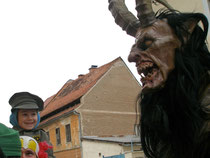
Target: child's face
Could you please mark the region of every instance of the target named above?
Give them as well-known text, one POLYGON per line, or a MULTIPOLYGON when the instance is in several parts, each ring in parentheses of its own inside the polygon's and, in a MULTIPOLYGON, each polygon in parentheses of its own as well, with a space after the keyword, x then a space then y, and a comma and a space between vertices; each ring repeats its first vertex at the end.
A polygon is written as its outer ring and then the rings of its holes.
POLYGON ((21 158, 36 158, 37 157, 35 152, 34 151, 30 149, 26 149, 22 148, 21 151, 22 155, 21 153, 21 158))
POLYGON ((24 109, 20 109, 19 111, 18 109, 18 123, 20 127, 26 130, 30 130, 34 128, 36 126, 37 122, 37 110, 27 109, 28 110, 24 109))

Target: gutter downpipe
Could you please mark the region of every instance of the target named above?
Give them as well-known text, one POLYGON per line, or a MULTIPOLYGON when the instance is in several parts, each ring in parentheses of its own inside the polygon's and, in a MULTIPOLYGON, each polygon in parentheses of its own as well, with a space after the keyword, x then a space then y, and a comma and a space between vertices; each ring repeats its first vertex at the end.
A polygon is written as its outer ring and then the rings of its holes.
POLYGON ((83 151, 81 137, 82 137, 81 126, 81 122, 80 113, 79 113, 75 111, 73 113, 76 115, 78 115, 79 121, 79 139, 81 152, 81 158, 83 158, 83 151))
POLYGON ((131 139, 131 150, 133 154, 133 143, 131 139))

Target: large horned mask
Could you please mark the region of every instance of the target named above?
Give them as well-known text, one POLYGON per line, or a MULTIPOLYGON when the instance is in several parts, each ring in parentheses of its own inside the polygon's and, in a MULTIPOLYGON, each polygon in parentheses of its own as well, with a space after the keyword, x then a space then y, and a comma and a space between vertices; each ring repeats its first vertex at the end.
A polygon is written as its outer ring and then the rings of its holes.
MULTIPOLYGON (((125 4, 124 0, 109 0, 109 9, 114 17, 116 23, 122 27, 127 33, 135 38, 135 42, 131 49, 130 53, 128 57, 128 61, 136 63, 136 67, 138 72, 141 77, 142 87, 142 93, 146 93, 158 90, 162 88, 165 84, 171 71, 174 69, 175 65, 174 66, 175 49, 180 47, 181 43, 175 34, 172 28, 168 24, 166 19, 158 19, 156 18, 152 8, 152 0, 136 0, 136 4, 137 18, 129 11, 125 4)), ((155 0, 165 6, 170 10, 173 10, 165 1, 155 0)))

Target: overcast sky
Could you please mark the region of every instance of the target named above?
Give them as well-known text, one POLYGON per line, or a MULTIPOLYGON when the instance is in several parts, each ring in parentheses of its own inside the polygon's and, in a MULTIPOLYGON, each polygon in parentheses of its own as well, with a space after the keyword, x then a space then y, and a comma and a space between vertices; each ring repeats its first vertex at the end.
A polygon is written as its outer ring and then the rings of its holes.
MULTIPOLYGON (((16 92, 24 91, 28 91, 40 96, 44 100, 56 93, 69 79, 76 79, 79 74, 86 74, 91 65, 96 65, 101 66, 121 56, 135 76, 138 77, 134 64, 126 61, 131 47, 134 42, 134 38, 128 35, 118 26, 114 23, 114 19, 108 9, 108 0, 72 0, 5 0, 0 2, 0 68, 1 72, 0 81, 0 104, 1 108, 0 113, 0 122, 5 124, 11 127, 9 120, 10 111, 11 107, 8 103, 9 98, 16 92)), ((134 11, 134 4, 128 4, 131 8, 134 11)))

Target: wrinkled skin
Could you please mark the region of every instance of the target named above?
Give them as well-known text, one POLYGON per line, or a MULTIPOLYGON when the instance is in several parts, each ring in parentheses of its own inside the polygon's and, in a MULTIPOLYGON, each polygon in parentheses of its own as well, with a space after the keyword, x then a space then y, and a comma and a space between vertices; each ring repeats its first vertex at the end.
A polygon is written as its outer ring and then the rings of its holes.
POLYGON ((158 90, 164 87, 166 81, 169 74, 175 67, 174 61, 175 51, 176 48, 180 47, 180 42, 175 34, 166 21, 162 20, 158 20, 150 26, 143 28, 139 28, 136 34, 136 39, 135 43, 132 47, 130 53, 128 57, 128 62, 136 62, 136 67, 138 72, 141 77, 141 81, 143 85, 142 88, 142 93, 147 93, 158 90))

